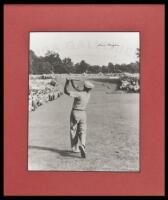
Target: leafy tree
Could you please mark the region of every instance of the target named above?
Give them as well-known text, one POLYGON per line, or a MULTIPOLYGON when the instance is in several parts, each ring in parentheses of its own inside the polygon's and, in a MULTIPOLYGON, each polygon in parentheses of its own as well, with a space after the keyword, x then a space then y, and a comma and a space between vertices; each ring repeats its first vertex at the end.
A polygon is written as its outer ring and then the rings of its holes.
POLYGON ((139 66, 140 54, 140 50, 141 49, 137 48, 136 52, 137 60, 136 62, 139 66))
POLYGON ((119 64, 115 64, 114 69, 115 74, 116 73, 120 73, 121 72, 120 67, 120 65, 119 64))
POLYGON ((29 73, 32 73, 33 74, 35 69, 34 65, 34 61, 38 59, 39 58, 35 55, 34 51, 30 50, 29 53, 29 73))
POLYGON ((100 72, 101 71, 101 67, 98 65, 92 65, 94 66, 89 66, 87 70, 88 73, 91 73, 96 74, 100 72))
POLYGON ((62 61, 63 66, 67 74, 68 73, 73 73, 74 72, 74 68, 73 63, 70 58, 64 58, 62 61))
MULTIPOLYGON (((90 65, 83 60, 79 63, 73 64, 72 60, 69 58, 65 58, 62 60, 59 55, 59 54, 53 51, 47 51, 45 55, 46 56, 39 56, 39 57, 31 50, 30 49, 29 58, 29 73, 31 74, 35 74, 62 73, 93 73, 95 74, 100 72, 105 73, 116 73, 123 72, 138 73, 139 71, 139 61, 135 62, 136 63, 124 64, 116 64, 114 65, 113 63, 109 62, 107 66, 91 65, 90 65)), ((137 54, 138 58, 140 56, 139 49, 137 49, 137 54)))
POLYGON ((102 66, 102 73, 108 73, 108 66, 102 66))
POLYGON ((44 58, 45 58, 45 61, 48 61, 52 66, 52 71, 55 73, 64 73, 65 70, 63 69, 58 69, 63 67, 61 58, 60 58, 58 53, 56 53, 53 51, 47 51, 44 58))
POLYGON ((84 73, 85 72, 86 73, 90 65, 88 64, 83 60, 76 66, 76 72, 79 73, 84 73))
POLYGON ((108 73, 114 73, 115 71, 115 67, 113 63, 109 62, 108 65, 108 73))
POLYGON ((140 48, 137 48, 136 54, 138 59, 140 58, 140 48))

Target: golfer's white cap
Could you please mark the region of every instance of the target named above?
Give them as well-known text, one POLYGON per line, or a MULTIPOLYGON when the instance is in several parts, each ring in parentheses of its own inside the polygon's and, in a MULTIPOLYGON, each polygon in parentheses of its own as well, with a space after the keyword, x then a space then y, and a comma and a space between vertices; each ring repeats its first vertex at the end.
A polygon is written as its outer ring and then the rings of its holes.
POLYGON ((85 87, 90 89, 94 88, 94 85, 89 81, 85 81, 84 84, 85 87))

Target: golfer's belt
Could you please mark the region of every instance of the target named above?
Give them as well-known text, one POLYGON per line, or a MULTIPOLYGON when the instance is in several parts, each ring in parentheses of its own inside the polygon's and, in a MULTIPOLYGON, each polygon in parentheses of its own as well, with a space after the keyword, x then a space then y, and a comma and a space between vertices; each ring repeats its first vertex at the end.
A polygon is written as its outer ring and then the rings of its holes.
POLYGON ((78 109, 73 108, 72 110, 83 111, 84 111, 86 110, 78 109))

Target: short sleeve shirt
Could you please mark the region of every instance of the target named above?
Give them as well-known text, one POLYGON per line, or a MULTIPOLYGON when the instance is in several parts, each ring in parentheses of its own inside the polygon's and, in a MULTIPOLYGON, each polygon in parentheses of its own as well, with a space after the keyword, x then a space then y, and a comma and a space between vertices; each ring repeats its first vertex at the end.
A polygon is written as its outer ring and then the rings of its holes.
POLYGON ((70 92, 70 96, 74 98, 73 107, 73 109, 84 110, 85 110, 87 105, 90 98, 90 93, 83 91, 80 92, 72 91, 70 92))

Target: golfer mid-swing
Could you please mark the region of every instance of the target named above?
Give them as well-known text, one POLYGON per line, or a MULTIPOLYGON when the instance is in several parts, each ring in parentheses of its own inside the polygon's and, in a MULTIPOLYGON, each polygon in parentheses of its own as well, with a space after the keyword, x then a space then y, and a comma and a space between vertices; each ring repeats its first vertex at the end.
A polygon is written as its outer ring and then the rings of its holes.
POLYGON ((74 100, 70 117, 70 131, 71 147, 73 152, 81 152, 81 155, 84 159, 86 156, 86 151, 85 147, 86 139, 87 119, 86 112, 86 107, 88 103, 90 97, 90 93, 92 89, 94 86, 91 82, 87 81, 84 82, 84 86, 83 89, 78 89, 75 85, 73 81, 73 80, 66 79, 66 81, 64 89, 64 93, 74 98, 74 100), (71 81, 72 87, 76 90, 74 91, 69 91, 69 86, 71 81), (81 144, 78 143, 80 142, 81 144), (79 142, 78 140, 79 138, 79 142))

